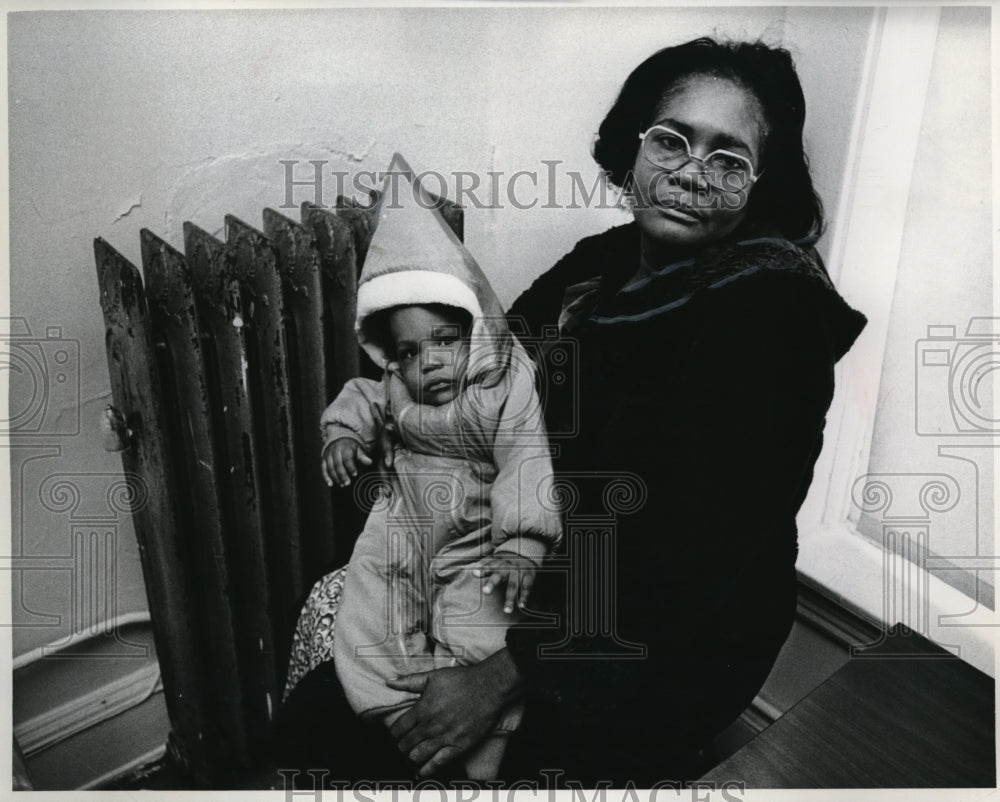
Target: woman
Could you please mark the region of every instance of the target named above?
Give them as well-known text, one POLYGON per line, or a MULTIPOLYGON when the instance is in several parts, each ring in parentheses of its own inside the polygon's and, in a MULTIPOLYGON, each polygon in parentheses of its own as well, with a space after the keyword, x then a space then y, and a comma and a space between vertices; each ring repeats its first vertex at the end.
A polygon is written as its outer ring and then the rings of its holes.
POLYGON ((511 629, 505 649, 477 665, 400 678, 394 686, 422 693, 420 699, 391 729, 399 750, 424 776, 441 771, 478 741, 513 699, 525 701, 524 722, 510 742, 500 776, 506 779, 535 778, 547 768, 589 786, 604 782, 648 787, 658 781, 692 779, 705 771, 704 748, 748 706, 764 682, 793 623, 796 601, 796 514, 809 486, 833 389, 833 367, 861 331, 865 319, 838 296, 811 244, 822 231, 822 209, 811 182, 801 140, 806 106, 790 55, 760 44, 723 44, 701 39, 656 53, 633 71, 600 128, 593 155, 631 204, 635 222, 583 240, 516 301, 509 314, 535 335, 558 321, 560 336, 577 340, 579 383, 575 395, 550 386, 547 408, 550 432, 561 432, 572 417, 578 433, 559 441, 556 476, 635 473, 645 488, 645 501, 635 513, 618 517, 614 532, 616 563, 574 564, 573 587, 601 587, 612 569, 617 640, 639 648, 615 657, 597 635, 579 635, 567 612, 566 575, 542 572, 528 607, 557 614, 557 628, 511 629), (556 657, 544 653, 551 644, 562 644, 556 657))

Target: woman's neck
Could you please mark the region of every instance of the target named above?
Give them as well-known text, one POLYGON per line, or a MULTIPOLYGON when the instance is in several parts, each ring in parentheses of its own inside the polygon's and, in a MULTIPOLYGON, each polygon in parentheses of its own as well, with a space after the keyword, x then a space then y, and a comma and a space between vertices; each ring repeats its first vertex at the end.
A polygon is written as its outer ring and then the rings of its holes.
POLYGON ((640 264, 632 280, 637 280, 643 276, 660 270, 667 265, 693 258, 710 249, 724 246, 729 243, 756 236, 764 235, 765 231, 744 219, 740 224, 720 238, 709 243, 696 246, 666 243, 653 239, 640 230, 640 264))

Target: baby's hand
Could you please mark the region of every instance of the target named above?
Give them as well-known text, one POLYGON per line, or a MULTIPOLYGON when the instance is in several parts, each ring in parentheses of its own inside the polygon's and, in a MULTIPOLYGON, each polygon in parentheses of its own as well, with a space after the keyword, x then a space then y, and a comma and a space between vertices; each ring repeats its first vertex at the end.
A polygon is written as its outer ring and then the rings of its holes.
POLYGON ((351 438, 340 438, 330 442, 324 449, 321 462, 324 478, 329 486, 347 487, 359 472, 358 463, 367 466, 372 465, 372 460, 361 443, 351 438))
POLYGON ((520 609, 524 607, 535 578, 537 565, 527 557, 511 553, 499 553, 485 559, 473 573, 476 577, 488 576, 482 591, 489 595, 498 585, 507 584, 504 612, 509 614, 513 612, 515 601, 520 609))

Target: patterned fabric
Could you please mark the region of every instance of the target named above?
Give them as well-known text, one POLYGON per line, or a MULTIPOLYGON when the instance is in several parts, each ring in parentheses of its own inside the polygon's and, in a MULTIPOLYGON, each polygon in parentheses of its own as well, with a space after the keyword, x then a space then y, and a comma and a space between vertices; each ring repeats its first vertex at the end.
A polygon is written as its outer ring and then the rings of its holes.
POLYGON ((775 237, 758 237, 707 250, 696 258, 675 262, 623 287, 616 282, 600 282, 592 293, 591 310, 597 304, 605 310, 594 314, 592 321, 600 325, 640 322, 676 309, 708 291, 717 290, 738 281, 742 292, 747 292, 746 280, 760 275, 795 277, 795 292, 804 293, 809 287, 822 294, 825 304, 835 303, 839 308, 842 301, 831 283, 821 259, 808 240, 795 243, 775 237))
POLYGON ((334 628, 347 568, 342 567, 326 575, 315 583, 301 611, 294 634, 284 696, 286 700, 292 690, 303 677, 319 665, 333 659, 333 642, 334 628))
POLYGON ((827 328, 837 360, 846 353, 865 324, 864 316, 849 307, 833 286, 811 236, 793 242, 763 230, 743 229, 692 258, 670 261, 634 280, 635 265, 640 264, 639 235, 635 222, 582 240, 573 251, 540 278, 512 305, 509 316, 517 327, 542 340, 541 353, 563 351, 566 347, 552 341, 560 336, 578 338, 584 326, 621 329, 624 336, 642 337, 633 326, 644 325, 706 296, 735 291, 744 297, 782 294, 812 308, 827 328), (558 330, 545 334, 545 324, 558 318, 558 330))

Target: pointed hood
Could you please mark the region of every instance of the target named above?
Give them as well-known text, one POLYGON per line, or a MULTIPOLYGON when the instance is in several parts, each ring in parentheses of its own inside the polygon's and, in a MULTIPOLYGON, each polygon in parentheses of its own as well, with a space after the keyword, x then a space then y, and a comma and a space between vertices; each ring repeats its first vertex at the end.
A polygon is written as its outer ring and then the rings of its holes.
POLYGON ((444 304, 460 308, 470 313, 473 319, 468 375, 471 379, 499 366, 509 342, 509 333, 502 308, 479 265, 447 224, 438 208, 440 203, 421 187, 408 163, 397 152, 386 172, 381 195, 374 211, 373 227, 366 257, 358 284, 356 329, 360 343, 376 364, 384 368, 387 362, 383 344, 374 339, 364 323, 372 314, 394 306, 429 304, 444 304))

